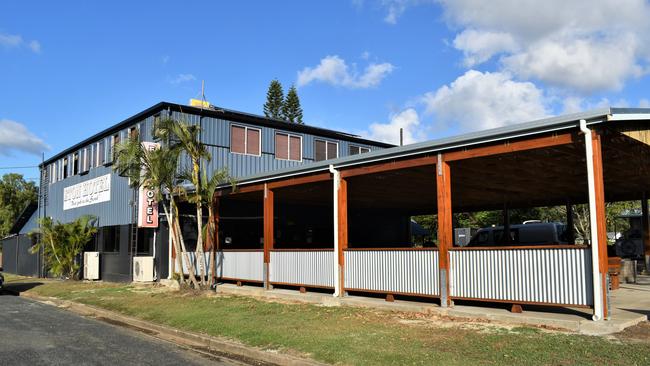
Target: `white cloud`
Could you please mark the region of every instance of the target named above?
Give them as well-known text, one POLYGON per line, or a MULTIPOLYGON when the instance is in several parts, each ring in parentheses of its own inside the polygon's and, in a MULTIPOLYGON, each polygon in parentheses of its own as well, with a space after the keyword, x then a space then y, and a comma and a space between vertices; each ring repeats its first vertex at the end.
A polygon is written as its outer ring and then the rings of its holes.
POLYGON ((172 84, 178 84, 182 83, 196 80, 196 77, 192 74, 181 73, 174 78, 170 80, 171 85, 172 84))
POLYGON ((517 44, 511 34, 503 32, 483 32, 472 29, 467 29, 456 36, 453 42, 454 47, 463 51, 465 57, 464 62, 466 66, 471 67, 489 60, 493 55, 507 51, 513 51, 518 48, 517 44))
POLYGON ((368 88, 377 86, 389 74, 393 71, 394 67, 391 63, 370 63, 360 75, 356 70, 356 65, 352 64, 350 68, 343 59, 336 55, 324 57, 316 67, 306 67, 301 71, 298 72, 297 81, 297 86, 304 86, 314 81, 318 81, 337 86, 342 86, 350 88, 368 88))
POLYGON ((642 108, 650 108, 650 100, 644 98, 639 100, 639 107, 642 108))
POLYGON ((391 24, 396 24, 399 17, 405 12, 407 8, 425 3, 433 3, 435 0, 382 0, 381 4, 386 10, 386 15, 384 19, 385 22, 391 24))
POLYGON ((426 139, 426 135, 420 126, 420 120, 417 111, 411 107, 396 114, 391 115, 389 123, 374 123, 369 126, 369 130, 362 133, 363 136, 370 139, 399 145, 400 128, 403 128, 403 136, 404 144, 409 144, 426 139))
POLYGON ((40 155, 44 151, 49 149, 49 147, 43 140, 36 136, 22 124, 8 119, 0 119, 0 155, 10 156, 13 151, 19 151, 36 155, 40 155))
POLYGON ((645 74, 650 56, 650 6, 645 0, 600 0, 596 1, 578 0, 495 0, 487 2, 480 0, 439 0, 444 9, 446 19, 453 29, 460 29, 453 43, 454 47, 463 52, 466 65, 472 66, 486 61, 495 56, 499 57, 500 71, 511 73, 522 79, 543 81, 546 85, 586 94, 603 90, 620 90, 628 80, 645 74))
POLYGON ((473 131, 499 127, 510 124, 523 122, 544 117, 548 115, 547 101, 542 90, 538 89, 533 83, 514 81, 508 73, 495 72, 493 73, 470 70, 448 85, 443 86, 436 91, 425 94, 423 98, 428 113, 434 114, 438 122, 447 127, 453 126, 462 131, 473 131))
POLYGON ((0 46, 7 48, 12 48, 25 47, 29 48, 32 52, 36 53, 40 53, 41 49, 41 45, 37 40, 28 41, 24 40, 22 36, 2 33, 0 33, 0 46))

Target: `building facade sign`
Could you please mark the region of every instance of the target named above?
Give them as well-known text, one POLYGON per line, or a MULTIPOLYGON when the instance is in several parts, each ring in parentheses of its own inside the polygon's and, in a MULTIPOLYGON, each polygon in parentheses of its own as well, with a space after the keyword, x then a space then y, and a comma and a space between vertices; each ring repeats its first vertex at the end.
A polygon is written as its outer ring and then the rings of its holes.
MULTIPOLYGON (((142 186, 139 188, 138 201, 138 227, 149 228, 158 228, 158 202, 156 199, 156 190, 142 186)), ((141 142, 145 150, 150 151, 158 149, 160 145, 158 143, 148 142, 141 142)))
POLYGON ((111 174, 107 174, 102 176, 95 178, 67 187, 63 191, 63 209, 67 210, 85 206, 102 202, 110 201, 111 193, 111 174))

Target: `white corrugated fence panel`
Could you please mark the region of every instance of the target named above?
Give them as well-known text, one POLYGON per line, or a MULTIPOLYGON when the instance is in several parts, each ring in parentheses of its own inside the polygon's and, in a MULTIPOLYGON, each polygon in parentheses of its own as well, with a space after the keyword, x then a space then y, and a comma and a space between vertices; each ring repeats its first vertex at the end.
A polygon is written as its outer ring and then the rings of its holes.
POLYGON ((344 280, 346 289, 367 290, 394 293, 417 294, 439 296, 439 273, 438 250, 347 250, 344 255, 345 259, 345 271, 344 280))
MULTIPOLYGON (((199 275, 198 270, 198 268, 196 260, 196 253, 194 252, 188 252, 189 258, 190 261, 194 269, 196 275, 199 275)), ((209 276, 211 272, 209 265, 209 254, 211 253, 204 253, 204 262, 206 270, 206 272, 209 276)), ((182 262, 183 272, 185 275, 189 274, 186 261, 185 256, 181 256, 182 262)))
POLYGON ((330 287, 334 287, 334 251, 330 250, 328 251, 324 250, 322 251, 272 251, 270 254, 270 282, 275 283, 279 283, 330 287))
POLYGON ((242 280, 257 281, 264 281, 263 273, 264 261, 264 251, 229 251, 217 252, 216 257, 216 267, 217 277, 242 280))
POLYGON ((450 293, 451 297, 560 304, 573 305, 592 305, 591 253, 589 248, 544 248, 540 249, 502 249, 450 250, 450 293))

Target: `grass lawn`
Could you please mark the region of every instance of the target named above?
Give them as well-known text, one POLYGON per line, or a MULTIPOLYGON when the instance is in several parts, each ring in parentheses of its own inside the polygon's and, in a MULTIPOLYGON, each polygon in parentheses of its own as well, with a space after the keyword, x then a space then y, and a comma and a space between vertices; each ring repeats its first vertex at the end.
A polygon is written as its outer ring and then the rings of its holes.
POLYGON ((8 287, 29 282, 43 282, 25 291, 40 295, 65 299, 109 309, 128 315, 186 330, 234 339, 249 345, 307 356, 329 363, 361 365, 391 365, 418 364, 465 365, 469 364, 492 365, 650 365, 650 342, 647 331, 637 332, 641 338, 623 334, 608 338, 552 333, 532 328, 500 328, 492 325, 457 323, 441 319, 431 314, 416 314, 382 311, 348 307, 333 307, 264 301, 245 297, 222 295, 209 295, 191 292, 173 292, 159 288, 146 288, 115 284, 93 284, 7 277, 8 287))

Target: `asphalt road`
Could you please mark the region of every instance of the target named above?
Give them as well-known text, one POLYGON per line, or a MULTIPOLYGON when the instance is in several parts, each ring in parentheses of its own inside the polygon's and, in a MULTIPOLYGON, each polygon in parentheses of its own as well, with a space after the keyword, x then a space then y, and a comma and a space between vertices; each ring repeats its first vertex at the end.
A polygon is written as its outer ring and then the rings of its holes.
POLYGON ((154 365, 158 366, 171 365, 242 365, 240 363, 215 357, 205 356, 138 332, 111 325, 92 319, 84 318, 61 309, 16 296, 4 295, 0 297, 0 365, 154 365))

